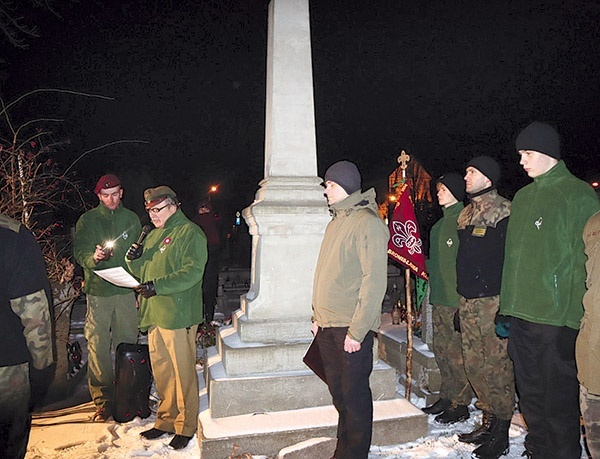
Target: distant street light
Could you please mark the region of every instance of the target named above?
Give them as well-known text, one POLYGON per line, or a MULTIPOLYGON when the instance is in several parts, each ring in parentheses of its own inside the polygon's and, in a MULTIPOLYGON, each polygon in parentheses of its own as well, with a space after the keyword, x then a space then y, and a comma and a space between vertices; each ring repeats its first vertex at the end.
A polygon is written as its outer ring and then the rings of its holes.
POLYGON ((211 185, 208 192, 208 200, 211 201, 212 195, 218 191, 218 185, 211 185))

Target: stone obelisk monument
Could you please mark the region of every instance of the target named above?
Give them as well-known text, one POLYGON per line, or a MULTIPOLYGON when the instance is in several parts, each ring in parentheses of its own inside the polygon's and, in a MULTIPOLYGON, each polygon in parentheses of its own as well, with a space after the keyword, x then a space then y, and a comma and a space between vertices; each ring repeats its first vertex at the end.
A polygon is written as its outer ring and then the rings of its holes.
MULTIPOLYGON (((220 328, 216 349, 212 348, 206 367, 207 405, 201 408, 198 436, 202 458, 228 457, 235 443, 245 452, 268 454, 275 453, 281 448, 315 436, 334 436, 337 417, 326 385, 307 368, 301 359, 311 340, 310 330, 311 302, 314 271, 325 228, 330 219, 317 170, 310 30, 308 0, 271 0, 269 7, 267 70, 267 89, 264 176, 254 202, 242 212, 252 235, 251 279, 249 291, 241 297, 241 307, 234 315, 232 326, 220 328), (306 411, 323 409, 327 406, 328 420, 315 422, 316 411, 307 415, 306 411)), ((378 363, 371 379, 374 399, 389 400, 395 398, 396 372, 385 364, 378 363)))

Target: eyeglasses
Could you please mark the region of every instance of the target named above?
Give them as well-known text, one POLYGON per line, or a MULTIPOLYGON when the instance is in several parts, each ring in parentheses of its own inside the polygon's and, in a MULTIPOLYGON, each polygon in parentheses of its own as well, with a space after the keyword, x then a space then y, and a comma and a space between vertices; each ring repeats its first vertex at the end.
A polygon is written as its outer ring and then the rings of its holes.
POLYGON ((147 209, 147 213, 152 214, 157 214, 165 208, 172 204, 166 204, 166 205, 159 208, 155 208, 147 209))

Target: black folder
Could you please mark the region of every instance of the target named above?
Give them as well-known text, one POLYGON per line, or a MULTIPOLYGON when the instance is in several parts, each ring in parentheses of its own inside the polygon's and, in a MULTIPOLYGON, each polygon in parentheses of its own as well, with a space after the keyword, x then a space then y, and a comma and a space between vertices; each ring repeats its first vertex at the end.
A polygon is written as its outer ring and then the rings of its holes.
POLYGON ((323 362, 321 356, 316 338, 313 339, 303 358, 303 362, 324 382, 327 383, 324 368, 323 362))

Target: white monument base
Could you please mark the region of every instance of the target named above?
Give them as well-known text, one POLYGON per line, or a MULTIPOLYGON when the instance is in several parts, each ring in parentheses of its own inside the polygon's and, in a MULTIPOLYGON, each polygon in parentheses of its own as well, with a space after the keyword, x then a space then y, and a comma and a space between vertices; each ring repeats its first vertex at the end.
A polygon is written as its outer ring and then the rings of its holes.
MULTIPOLYGON (((246 453, 256 455, 260 454, 275 457, 280 450, 312 438, 325 437, 336 437, 338 416, 334 406, 328 406, 276 412, 262 412, 217 419, 211 418, 208 407, 200 411, 198 435, 201 459, 218 459, 230 457, 235 449, 237 456, 246 453)), ((398 399, 374 401, 373 445, 383 446, 409 442, 428 435, 428 422, 427 415, 404 399, 398 399)), ((204 391, 201 404, 206 404, 206 395, 204 391)), ((306 394, 307 399, 313 394, 306 394)))

